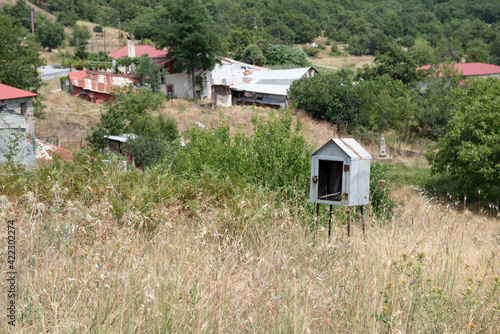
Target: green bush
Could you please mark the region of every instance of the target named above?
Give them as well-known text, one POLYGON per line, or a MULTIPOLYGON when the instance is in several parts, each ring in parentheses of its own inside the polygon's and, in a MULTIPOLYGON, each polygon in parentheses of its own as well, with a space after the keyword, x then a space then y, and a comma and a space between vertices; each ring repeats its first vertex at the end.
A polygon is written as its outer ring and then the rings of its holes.
POLYGON ((321 49, 318 47, 308 46, 304 46, 303 49, 306 54, 311 57, 313 57, 320 53, 322 49, 321 49))
POLYGON ((389 219, 392 217, 395 206, 395 202, 390 198, 390 189, 389 184, 387 180, 388 174, 388 166, 380 163, 376 162, 371 164, 370 177, 370 198, 372 209, 376 216, 382 218, 389 219))
POLYGON ((258 119, 255 115, 252 119, 255 134, 249 135, 238 133, 232 139, 228 121, 224 120, 219 128, 204 129, 198 126, 192 126, 184 135, 191 140, 186 148, 180 152, 176 166, 177 172, 189 175, 199 175, 207 168, 242 179, 246 182, 265 186, 275 190, 291 187, 308 187, 310 169, 310 155, 312 151, 303 134, 300 122, 294 125, 292 123, 292 116, 288 111, 281 114, 271 113, 266 120, 258 119))

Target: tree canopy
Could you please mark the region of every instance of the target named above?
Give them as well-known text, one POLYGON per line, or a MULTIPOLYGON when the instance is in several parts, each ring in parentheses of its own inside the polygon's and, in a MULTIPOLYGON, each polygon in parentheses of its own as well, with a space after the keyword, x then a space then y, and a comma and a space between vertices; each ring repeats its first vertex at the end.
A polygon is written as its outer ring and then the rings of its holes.
POLYGON ((23 30, 20 25, 15 25, 9 17, 0 14, 0 83, 37 93, 41 86, 42 82, 37 73, 37 67, 43 64, 38 51, 38 46, 30 35, 24 37, 23 30))
POLYGON ((196 99, 195 88, 196 84, 195 79, 195 69, 212 70, 217 63, 217 56, 220 56, 222 52, 222 45, 218 36, 214 30, 214 23, 205 5, 199 0, 168 0, 163 3, 163 9, 161 15, 161 19, 165 23, 158 35, 158 46, 162 48, 166 46, 169 50, 169 56, 174 59, 174 69, 181 71, 185 70, 191 75, 193 95, 196 99))
POLYGON ((442 173, 458 183, 459 191, 463 194, 471 196, 476 194, 481 190, 485 194, 494 187, 498 187, 498 182, 500 178, 500 78, 478 78, 467 81, 466 89, 455 89, 454 94, 458 106, 446 128, 446 133, 439 138, 436 151, 430 152, 426 155, 432 164, 432 171, 442 173))

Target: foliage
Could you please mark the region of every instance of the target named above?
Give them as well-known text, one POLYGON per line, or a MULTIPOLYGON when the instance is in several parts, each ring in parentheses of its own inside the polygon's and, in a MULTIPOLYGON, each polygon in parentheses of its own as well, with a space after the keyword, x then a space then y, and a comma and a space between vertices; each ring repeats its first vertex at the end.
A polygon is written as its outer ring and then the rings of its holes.
POLYGON ((77 45, 77 38, 78 40, 78 45, 85 45, 90 38, 91 37, 90 32, 86 26, 76 25, 74 25, 73 28, 72 38, 70 41, 70 45, 75 46, 77 45))
POLYGON ((366 65, 358 71, 357 77, 361 79, 368 80, 384 74, 389 75, 392 79, 401 81, 406 85, 413 85, 421 76, 416 70, 416 66, 409 52, 405 51, 398 45, 393 45, 388 48, 386 53, 378 55, 375 59, 375 65, 373 66, 366 65))
POLYGON ((58 23, 52 23, 46 19, 45 21, 38 25, 35 36, 37 41, 44 47, 48 48, 49 52, 53 49, 57 48, 62 45, 64 38, 64 28, 62 24, 58 23))
POLYGON ((177 144, 172 142, 179 137, 177 125, 173 119, 166 119, 161 115, 156 118, 146 115, 136 119, 132 125, 130 125, 127 131, 135 134, 136 136, 128 139, 126 143, 121 148, 133 157, 136 165, 144 170, 145 167, 157 164, 168 157, 172 160, 174 154, 178 149, 177 144))
POLYGON ((322 49, 318 47, 308 46, 304 46, 303 49, 306 54, 311 57, 313 57, 320 53, 322 50, 322 49))
POLYGON ((242 55, 241 58, 242 61, 253 64, 254 65, 261 66, 265 64, 266 63, 266 59, 262 51, 257 44, 249 44, 244 50, 242 55))
POLYGON ((289 64, 293 64, 301 66, 307 66, 308 64, 305 52, 301 49, 290 46, 278 44, 270 44, 265 54, 268 64, 272 65, 289 64))
POLYGON ((418 112, 417 116, 419 128, 423 133, 428 135, 432 138, 436 138, 444 133, 447 124, 451 117, 452 113, 456 108, 456 100, 453 91, 459 87, 462 80, 462 75, 455 70, 451 65, 441 65, 439 66, 433 66, 428 70, 424 72, 428 75, 422 80, 422 87, 425 87, 424 96, 417 100, 418 108, 418 112))
POLYGON ((0 82, 7 85, 37 93, 42 85, 42 81, 38 76, 37 67, 43 65, 43 61, 40 58, 37 45, 29 35, 25 40, 23 37, 22 29, 18 26, 13 24, 9 17, 0 15, 0 40, 2 44, 0 48, 0 68, 3 68, 0 72, 0 82))
POLYGON ((453 180, 459 182, 459 193, 471 196, 481 191, 486 194, 500 180, 500 148, 498 144, 500 140, 500 79, 492 78, 484 79, 480 78, 467 81, 466 89, 459 89, 454 91, 454 96, 457 101, 457 110, 453 113, 452 118, 447 125, 445 134, 439 138, 437 145, 437 151, 428 152, 427 157, 431 162, 433 172, 443 174, 453 180))
POLYGON ((174 66, 176 71, 182 71, 186 70, 188 74, 191 74, 193 95, 197 100, 195 92, 195 69, 212 70, 217 62, 216 57, 222 53, 222 46, 219 36, 214 33, 213 27, 214 23, 204 4, 199 0, 183 0, 179 1, 169 0, 164 2, 161 17, 164 22, 168 21, 169 25, 163 27, 158 35, 158 43, 159 47, 168 47, 169 51, 169 56, 175 59, 174 66))
POLYGON ((358 96, 360 113, 359 118, 360 124, 368 127, 380 133, 385 131, 390 128, 399 130, 408 135, 410 125, 404 125, 410 122, 411 124, 415 116, 415 109, 412 105, 412 95, 410 90, 399 80, 394 80, 386 74, 376 77, 370 80, 364 80, 354 87, 358 96))
POLYGON ((93 31, 98 33, 102 33, 103 29, 101 25, 95 25, 93 29, 93 31))
POLYGON ((160 75, 160 70, 158 64, 152 62, 148 55, 142 55, 138 60, 137 66, 135 70, 135 75, 140 81, 141 86, 149 87, 153 91, 157 90, 159 85, 158 78, 159 73, 160 75))
POLYGON ((370 200, 373 212, 379 217, 389 220, 392 217, 395 205, 395 202, 391 198, 390 186, 387 180, 388 174, 388 169, 387 165, 376 162, 371 164, 370 173, 370 200))
POLYGON ((189 177, 202 174, 205 169, 215 170, 230 177, 236 177, 250 183, 266 186, 274 190, 291 188, 298 189, 305 189, 308 185, 310 169, 310 155, 312 151, 303 134, 300 122, 294 125, 292 121, 292 115, 288 112, 277 114, 272 111, 267 119, 258 119, 255 115, 252 119, 254 130, 253 135, 246 135, 239 132, 231 139, 229 123, 223 120, 222 125, 218 128, 204 129, 195 125, 188 129, 185 135, 190 141, 186 148, 180 152, 176 166, 177 172, 184 173, 189 177))
POLYGON ((335 72, 313 77, 294 82, 291 86, 289 92, 289 99, 295 103, 296 107, 304 110, 314 117, 324 119, 335 122, 346 122, 351 125, 357 124, 358 120, 360 103, 357 93, 353 87, 352 77, 354 72, 347 70, 343 70, 335 72))
MULTIPOLYGON (((22 167, 22 161, 24 161, 29 152, 26 151, 27 147, 21 144, 26 141, 26 133, 22 132, 20 128, 16 129, 9 128, 9 134, 6 136, 0 136, 0 154, 1 162, 5 165, 5 169, 9 172, 14 172, 19 171, 22 167)), ((4 119, 0 119, 0 122, 5 123, 4 119)), ((2 126, 6 126, 3 123, 2 126)))
POLYGON ((116 93, 112 93, 114 104, 106 102, 101 111, 101 121, 92 127, 93 132, 86 139, 94 149, 98 149, 103 147, 106 143, 105 135, 120 135, 128 132, 134 129, 135 122, 141 118, 160 108, 165 101, 165 97, 161 93, 156 93, 147 88, 142 88, 137 91, 130 87, 127 89, 122 89, 116 93))

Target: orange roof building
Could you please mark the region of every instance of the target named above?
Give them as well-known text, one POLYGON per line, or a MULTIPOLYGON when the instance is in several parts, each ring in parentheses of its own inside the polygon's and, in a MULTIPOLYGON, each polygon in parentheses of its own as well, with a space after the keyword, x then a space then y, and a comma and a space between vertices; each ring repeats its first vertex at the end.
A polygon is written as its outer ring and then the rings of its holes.
POLYGON ((112 102, 112 98, 111 93, 118 90, 123 87, 128 87, 131 85, 137 85, 140 81, 133 75, 109 73, 108 72, 90 71, 80 70, 82 71, 72 72, 69 75, 72 87, 72 91, 74 95, 90 102, 93 102, 99 104, 108 101, 112 102))

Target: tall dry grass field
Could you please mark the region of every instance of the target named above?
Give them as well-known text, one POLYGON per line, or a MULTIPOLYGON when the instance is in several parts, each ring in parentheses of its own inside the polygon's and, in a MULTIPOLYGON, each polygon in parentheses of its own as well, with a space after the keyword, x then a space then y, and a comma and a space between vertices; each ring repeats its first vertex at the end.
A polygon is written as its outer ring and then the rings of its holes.
MULTIPOLYGON (((18 281, 16 332, 83 333, 244 332, 375 333, 497 333, 500 326, 500 270, 499 255, 500 231, 498 219, 458 212, 408 188, 394 189, 394 198, 402 206, 391 221, 380 221, 369 216, 366 236, 361 233, 359 222, 354 223, 352 236, 348 239, 342 212, 334 219, 332 240, 327 242, 327 213, 320 214, 319 227, 310 228, 314 221, 312 211, 305 208, 307 193, 293 205, 276 200, 274 193, 249 186, 231 198, 217 198, 200 183, 178 183, 176 177, 147 177, 129 197, 129 206, 117 216, 113 196, 126 190, 124 183, 137 176, 121 174, 115 169, 100 168, 102 172, 89 179, 75 174, 60 182, 47 181, 35 191, 0 197, 1 220, 15 219, 18 281), (153 196, 158 193, 156 205, 145 214, 136 205, 146 194, 153 196), (73 194, 67 191, 77 183, 80 190, 73 194), (158 225, 154 230, 145 228, 153 221, 158 225)), ((6 281, 2 278, 0 304, 6 305, 6 281)), ((6 239, 2 237, 1 260, 6 259, 6 239)), ((52 181, 65 171, 47 170, 52 181)), ((0 331, 7 332, 8 327, 3 320, 0 331)))

